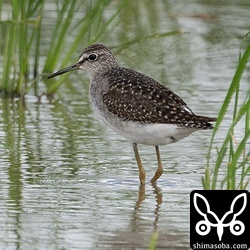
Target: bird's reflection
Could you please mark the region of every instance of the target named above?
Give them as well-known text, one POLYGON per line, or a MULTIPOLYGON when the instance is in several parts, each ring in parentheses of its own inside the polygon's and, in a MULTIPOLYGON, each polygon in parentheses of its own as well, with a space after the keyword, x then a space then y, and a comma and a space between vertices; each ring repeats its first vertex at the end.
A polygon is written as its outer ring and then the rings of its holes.
POLYGON ((161 190, 156 184, 155 182, 153 185, 152 183, 153 189, 154 187, 154 192, 156 201, 155 214, 154 227, 154 231, 157 231, 157 226, 158 226, 160 206, 161 206, 162 202, 163 194, 162 196, 161 190))
POLYGON ((142 203, 145 199, 145 185, 140 185, 139 187, 138 198, 135 204, 135 211, 137 211, 140 207, 142 203))
POLYGON ((166 211, 166 202, 163 203, 163 191, 155 184, 148 184, 139 186, 138 194, 137 198, 132 206, 133 210, 132 211, 126 206, 126 211, 131 211, 129 223, 126 228, 122 227, 121 230, 116 230, 113 236, 104 238, 100 240, 102 247, 105 245, 109 247, 109 249, 128 249, 132 250, 139 249, 146 249, 155 244, 162 249, 172 249, 174 245, 174 249, 189 249, 189 245, 185 241, 187 236, 174 228, 172 224, 172 218, 161 218, 161 215, 166 214, 163 210, 163 204, 166 211), (164 227, 160 220, 164 219, 164 227), (170 222, 168 226, 168 221, 170 222))
MULTIPOLYGON (((132 220, 132 224, 134 224, 135 225, 133 227, 136 232, 139 228, 141 223, 137 222, 140 220, 140 209, 146 196, 146 185, 140 185, 139 188, 137 201, 136 201, 134 209, 134 217, 132 220)), ((161 192, 161 190, 157 185, 156 183, 152 184, 151 185, 151 186, 153 190, 153 194, 155 195, 155 199, 156 203, 154 211, 154 216, 153 231, 157 231, 157 229, 160 213, 159 213, 163 198, 163 196, 161 192)))
POLYGON ((157 229, 160 218, 160 211, 163 195, 162 197, 161 189, 155 184, 147 185, 139 185, 138 197, 135 203, 130 222, 128 230, 117 232, 115 236, 111 239, 112 245, 112 249, 123 249, 124 246, 127 249, 138 249, 138 247, 145 249, 147 249, 150 243, 150 239, 155 232, 157 233, 157 229), (147 204, 146 201, 151 200, 152 195, 154 195, 156 204, 152 206, 152 203, 147 204), (150 188, 151 193, 147 189, 150 188), (152 214, 153 216, 153 224, 152 221, 152 214))

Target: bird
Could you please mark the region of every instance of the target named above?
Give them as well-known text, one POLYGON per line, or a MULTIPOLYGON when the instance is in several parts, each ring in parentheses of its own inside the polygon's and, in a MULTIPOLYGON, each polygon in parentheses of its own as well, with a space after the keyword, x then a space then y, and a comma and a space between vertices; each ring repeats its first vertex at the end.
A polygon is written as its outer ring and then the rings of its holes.
POLYGON ((214 128, 211 122, 215 122, 216 118, 197 115, 188 107, 184 100, 168 88, 152 78, 144 74, 129 68, 121 67, 112 52, 105 45, 97 43, 89 46, 83 50, 75 64, 60 70, 48 76, 48 79, 69 72, 77 70, 84 70, 88 75, 90 79, 90 89, 89 94, 94 110, 99 118, 109 127, 129 141, 132 145, 139 171, 140 184, 145 186, 146 178, 146 174, 140 156, 138 149, 138 144, 150 145, 155 147, 158 166, 156 172, 150 181, 153 185, 160 178, 163 172, 163 165, 161 159, 159 147, 160 146, 176 142, 188 136, 196 131, 210 129, 214 128))

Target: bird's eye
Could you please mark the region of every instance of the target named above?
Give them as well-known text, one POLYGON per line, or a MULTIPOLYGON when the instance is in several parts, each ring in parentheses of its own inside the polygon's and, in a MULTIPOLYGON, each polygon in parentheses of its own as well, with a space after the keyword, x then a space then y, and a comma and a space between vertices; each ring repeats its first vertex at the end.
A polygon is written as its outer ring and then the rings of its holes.
POLYGON ((88 60, 91 61, 95 61, 97 58, 97 54, 91 54, 88 56, 88 60))

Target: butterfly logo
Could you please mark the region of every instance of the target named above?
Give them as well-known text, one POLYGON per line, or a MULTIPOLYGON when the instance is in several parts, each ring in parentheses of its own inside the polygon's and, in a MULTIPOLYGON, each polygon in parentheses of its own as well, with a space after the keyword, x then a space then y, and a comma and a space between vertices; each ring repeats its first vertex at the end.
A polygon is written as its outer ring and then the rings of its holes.
POLYGON ((230 210, 225 213, 220 220, 214 212, 210 210, 210 206, 206 198, 202 195, 198 193, 195 193, 193 199, 193 203, 196 210, 204 219, 203 219, 196 223, 195 229, 198 234, 202 236, 207 235, 210 231, 212 226, 213 227, 217 228, 217 234, 220 242, 221 242, 225 227, 229 227, 230 231, 233 235, 238 236, 242 234, 245 230, 245 226, 242 221, 236 219, 243 212, 246 207, 247 203, 247 197, 246 193, 240 194, 234 198, 230 206, 230 210), (243 199, 243 205, 239 208, 240 203, 240 199, 243 199), (200 207, 199 207, 198 203, 199 201, 200 207))

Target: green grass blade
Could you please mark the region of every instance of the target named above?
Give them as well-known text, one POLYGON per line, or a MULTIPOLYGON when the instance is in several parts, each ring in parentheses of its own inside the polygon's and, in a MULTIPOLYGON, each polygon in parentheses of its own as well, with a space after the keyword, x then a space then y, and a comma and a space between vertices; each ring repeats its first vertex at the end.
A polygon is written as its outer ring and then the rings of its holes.
MULTIPOLYGON (((247 144, 249 137, 250 139, 250 129, 248 129, 245 134, 244 137, 238 146, 230 162, 229 161, 228 172, 228 179, 232 181, 231 182, 232 186, 228 187, 228 189, 236 189, 236 171, 238 167, 239 164, 238 163, 240 157, 244 154, 246 146, 246 142, 247 144)), ((244 106, 240 108, 239 114, 240 118, 239 119, 247 113, 249 109, 250 105, 250 99, 249 99, 244 106)))
POLYGON ((1 83, 2 81, 2 86, 1 88, 3 92, 7 95, 10 93, 11 89, 11 81, 10 77, 12 68, 14 70, 16 66, 17 65, 13 64, 14 60, 15 46, 16 35, 15 28, 13 23, 8 23, 6 38, 6 45, 4 49, 3 63, 2 78, 1 83))
POLYGON ((158 237, 158 233, 156 232, 154 232, 151 239, 150 245, 148 249, 151 250, 155 250, 156 248, 158 237))
MULTIPOLYGON (((242 153, 242 150, 237 151, 236 148, 237 154, 235 159, 235 154, 232 135, 234 134, 234 129, 236 125, 243 116, 247 114, 248 101, 238 113, 237 111, 239 96, 240 83, 242 76, 245 70, 250 57, 250 45, 248 45, 242 57, 240 57, 239 63, 236 71, 229 88, 221 109, 219 113, 217 121, 212 136, 209 149, 207 160, 207 166, 209 169, 210 163, 211 153, 214 142, 215 137, 222 122, 228 110, 229 105, 234 95, 235 95, 233 121, 230 127, 221 147, 218 151, 218 154, 214 168, 212 181, 206 170, 205 177, 203 180, 203 186, 207 188, 209 184, 205 182, 212 182, 211 189, 216 189, 217 185, 218 176, 219 170, 223 162, 227 152, 229 146, 229 162, 231 162, 234 158, 233 162, 236 163, 238 158, 238 154, 242 153)), ((232 172, 232 166, 231 163, 228 168, 228 189, 235 189, 235 178, 231 176, 235 176, 235 172, 232 172)), ((221 187, 223 187, 225 180, 224 180, 221 187)), ((246 122, 246 125, 249 124, 249 122, 246 122)), ((235 167, 234 163, 233 167, 235 167)))
MULTIPOLYGON (((58 17, 54 32, 53 33, 52 41, 51 45, 45 64, 44 68, 44 72, 50 72, 56 68, 54 67, 58 64, 59 59, 65 48, 65 41, 66 41, 69 34, 68 33, 69 28, 72 22, 74 13, 75 13, 75 8, 77 1, 64 1, 60 10, 58 6, 58 17), (66 18, 63 17, 66 15, 66 18)), ((79 8, 79 6, 76 7, 79 8)))

